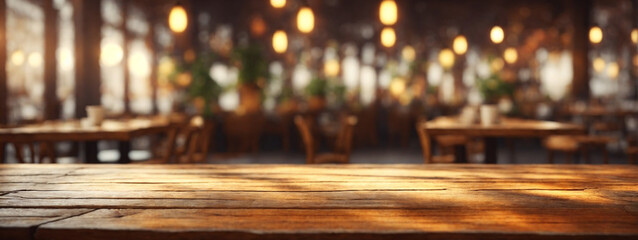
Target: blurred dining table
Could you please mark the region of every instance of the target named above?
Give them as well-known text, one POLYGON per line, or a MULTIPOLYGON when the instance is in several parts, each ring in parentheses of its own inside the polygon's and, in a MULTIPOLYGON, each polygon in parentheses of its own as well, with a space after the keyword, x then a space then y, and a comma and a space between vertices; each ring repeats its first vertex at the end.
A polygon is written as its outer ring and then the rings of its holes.
MULTIPOLYGON (((128 154, 130 150, 130 141, 137 137, 164 133, 168 131, 170 127, 170 122, 169 118, 162 116, 152 116, 150 117, 142 117, 122 119, 109 119, 105 120, 98 126, 91 126, 83 125, 80 120, 48 121, 40 123, 8 128, 0 128, 0 147, 4 148, 6 144, 17 141, 24 142, 58 142, 63 141, 82 142, 84 145, 83 158, 86 163, 98 163, 99 161, 97 156, 98 152, 97 142, 103 140, 118 141, 120 156, 119 163, 129 163, 130 161, 128 154)), ((1 162, 5 162, 4 153, 0 158, 1 162)))
MULTIPOLYGON (((450 135, 458 135, 472 137, 483 138, 485 145, 485 163, 493 164, 498 163, 498 156, 497 151, 499 138, 540 138, 552 135, 581 135, 586 133, 585 129, 582 125, 567 123, 561 123, 557 122, 515 118, 501 118, 500 122, 491 125, 473 124, 462 123, 457 116, 443 116, 424 123, 418 126, 420 131, 424 131, 425 135, 424 153, 426 161, 432 157, 432 152, 429 147, 433 136, 450 135)), ((466 152, 455 152, 456 161, 465 162, 466 156, 466 152)))

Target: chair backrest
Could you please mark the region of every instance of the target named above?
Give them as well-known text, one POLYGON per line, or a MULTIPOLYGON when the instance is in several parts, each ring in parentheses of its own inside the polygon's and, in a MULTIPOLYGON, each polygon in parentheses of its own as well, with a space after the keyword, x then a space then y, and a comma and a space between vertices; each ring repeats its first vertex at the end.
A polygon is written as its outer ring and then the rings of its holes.
POLYGON ((315 149, 314 139, 312 135, 311 128, 309 125, 309 123, 304 117, 300 116, 296 116, 294 119, 295 124, 297 127, 299 131, 305 146, 306 152, 306 157, 307 155, 306 162, 311 165, 314 161, 315 149))
POLYGON ((335 145, 335 149, 338 154, 344 154, 347 158, 350 155, 352 147, 352 139, 354 134, 354 130, 356 126, 358 121, 357 117, 351 115, 344 117, 341 121, 341 129, 337 137, 337 141, 335 145))
POLYGON ((431 151, 430 146, 430 139, 427 134, 425 126, 424 126, 427 121, 427 119, 423 117, 420 117, 417 122, 416 126, 416 130, 418 134, 422 150, 423 151, 424 163, 432 163, 431 151))
POLYGON ((214 127, 214 122, 205 120, 200 116, 192 118, 190 128, 191 134, 191 139, 188 146, 187 155, 188 162, 205 161, 207 156, 210 142, 210 138, 212 134, 214 127), (197 159, 196 156, 201 156, 197 159))

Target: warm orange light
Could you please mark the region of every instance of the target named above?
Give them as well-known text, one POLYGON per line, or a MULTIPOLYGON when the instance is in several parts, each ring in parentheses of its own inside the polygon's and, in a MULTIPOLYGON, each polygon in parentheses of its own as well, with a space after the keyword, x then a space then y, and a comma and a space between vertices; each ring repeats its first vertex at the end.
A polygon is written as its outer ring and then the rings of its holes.
POLYGON ((299 10, 297 17, 297 26, 299 30, 303 33, 309 33, 313 30, 315 21, 313 12, 310 8, 306 7, 304 7, 299 10))
POLYGON ((324 74, 328 77, 337 77, 340 71, 340 65, 338 60, 329 60, 324 63, 324 74))
POLYGON ((455 61, 455 56, 451 49, 443 49, 439 54, 438 59, 441 66, 447 69, 451 68, 454 65, 455 61))
POLYGON ((185 31, 188 25, 188 20, 186 10, 180 4, 176 4, 171 10, 169 16, 169 26, 171 30, 177 33, 180 33, 185 31))
POLYGON ((286 4, 286 0, 270 0, 271 5, 275 8, 281 8, 285 6, 286 4))
POLYGON ((499 26, 495 26, 491 29, 490 33, 490 37, 493 43, 498 44, 502 43, 504 39, 505 35, 504 30, 499 26))
POLYGON ((605 60, 600 57, 598 57, 593 60, 593 67, 594 71, 599 73, 601 72, 605 69, 606 65, 606 64, 605 60))
POLYGON ((512 64, 514 64, 518 59, 518 53, 516 49, 512 47, 508 48, 504 51, 503 57, 507 63, 512 64))
POLYGON ((390 92, 393 96, 398 97, 399 97, 405 92, 406 88, 406 83, 404 79, 402 78, 397 78, 393 79, 390 85, 390 92))
POLYGON ((288 42, 287 34, 283 31, 282 30, 278 30, 273 34, 272 41, 273 48, 275 52, 279 53, 283 53, 287 50, 288 42))
POLYGON ((381 42, 383 46, 388 47, 393 47, 396 42, 396 35, 394 29, 389 27, 387 27, 383 29, 381 33, 381 42))
POLYGON ((634 44, 638 44, 638 29, 633 29, 631 33, 631 39, 633 43, 634 44))
POLYGON ((409 62, 410 62, 414 61, 416 57, 416 53, 415 49, 411 46, 408 45, 403 48, 401 53, 403 58, 409 62))
POLYGON ((594 44, 598 44, 598 43, 602 42, 603 38, 603 33, 601 28, 596 26, 595 26, 590 29, 589 34, 590 42, 594 44))
POLYGON ((453 49, 456 54, 461 55, 465 54, 467 51, 468 47, 468 43, 466 37, 462 35, 460 35, 456 37, 453 42, 453 49))
POLYGON ((379 10, 379 14, 380 20, 383 24, 388 25, 392 25, 396 23, 397 21, 398 15, 398 11, 396 3, 394 0, 383 0, 381 4, 379 10))
POLYGON ((608 65, 607 70, 607 75, 612 79, 617 79, 617 78, 619 74, 620 68, 618 63, 616 62, 612 62, 608 65))

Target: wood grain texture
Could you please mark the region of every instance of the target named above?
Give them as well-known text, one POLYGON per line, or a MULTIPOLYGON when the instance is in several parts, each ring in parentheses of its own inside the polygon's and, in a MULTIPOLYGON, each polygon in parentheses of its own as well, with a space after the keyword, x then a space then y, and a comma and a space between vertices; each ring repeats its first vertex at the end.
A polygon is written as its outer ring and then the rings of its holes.
POLYGON ((101 126, 91 127, 82 126, 78 120, 68 121, 47 121, 42 123, 12 128, 0 128, 0 142, 25 141, 84 141, 113 140, 128 141, 135 137, 146 135, 166 132, 169 127, 169 119, 162 117, 154 117, 150 118, 140 118, 116 120, 105 120, 101 126))
POLYGON ((534 120, 511 118, 502 118, 500 123, 488 126, 484 126, 480 124, 466 124, 460 123, 456 117, 439 117, 422 125, 426 130, 429 135, 459 135, 481 137, 542 137, 552 135, 561 135, 584 134, 585 130, 582 126, 575 124, 560 123, 556 122, 534 120))
POLYGON ((236 165, 0 165, 0 234, 8 234, 13 219, 20 220, 31 215, 38 216, 18 227, 23 231, 32 232, 37 239, 399 239, 638 239, 638 166, 549 165, 236 165))

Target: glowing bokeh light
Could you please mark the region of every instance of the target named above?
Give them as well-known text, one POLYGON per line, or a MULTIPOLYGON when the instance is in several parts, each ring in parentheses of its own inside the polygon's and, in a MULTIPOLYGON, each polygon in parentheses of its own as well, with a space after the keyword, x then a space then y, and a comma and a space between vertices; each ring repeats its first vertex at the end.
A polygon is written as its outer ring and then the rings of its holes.
POLYGON ((382 45, 389 48, 389 47, 393 47, 396 42, 396 34, 393 28, 387 27, 383 29, 381 33, 381 41, 382 45))
POLYGON ((309 7, 304 7, 299 10, 299 11, 297 15, 297 26, 301 33, 311 33, 314 28, 315 21, 313 12, 309 7))
POLYGON ((186 11, 183 6, 179 5, 175 5, 171 10, 169 16, 169 26, 172 31, 177 33, 181 33, 185 31, 188 25, 188 19, 186 11))
POLYGON ((392 25, 396 23, 398 18, 398 11, 396 3, 394 0, 385 0, 380 4, 379 11, 379 17, 381 22, 385 25, 392 25))

